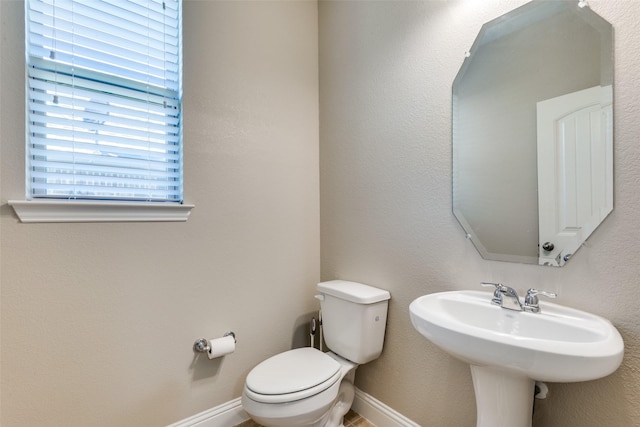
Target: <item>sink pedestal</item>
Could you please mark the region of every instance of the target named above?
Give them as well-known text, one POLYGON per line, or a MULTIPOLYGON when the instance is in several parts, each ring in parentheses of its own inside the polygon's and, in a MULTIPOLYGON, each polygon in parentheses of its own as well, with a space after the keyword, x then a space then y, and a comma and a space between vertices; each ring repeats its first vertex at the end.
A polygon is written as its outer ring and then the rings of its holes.
POLYGON ((477 409, 477 427, 531 427, 535 381, 525 376, 512 373, 500 368, 485 366, 479 366, 471 365, 471 369, 475 393, 477 409))

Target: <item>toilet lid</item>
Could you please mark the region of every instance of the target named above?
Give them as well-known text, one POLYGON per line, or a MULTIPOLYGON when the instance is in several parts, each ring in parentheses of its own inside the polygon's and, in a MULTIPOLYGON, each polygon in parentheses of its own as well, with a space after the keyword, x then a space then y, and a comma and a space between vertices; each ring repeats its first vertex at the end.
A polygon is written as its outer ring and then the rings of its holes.
MULTIPOLYGON (((260 363, 248 375, 246 381, 246 387, 253 392, 262 395, 281 395, 295 393, 314 388, 323 383, 327 382, 327 388, 339 378, 340 365, 336 360, 315 348, 305 347, 284 352, 274 356, 260 363)), ((326 387, 322 387, 315 392, 323 391, 326 387)))

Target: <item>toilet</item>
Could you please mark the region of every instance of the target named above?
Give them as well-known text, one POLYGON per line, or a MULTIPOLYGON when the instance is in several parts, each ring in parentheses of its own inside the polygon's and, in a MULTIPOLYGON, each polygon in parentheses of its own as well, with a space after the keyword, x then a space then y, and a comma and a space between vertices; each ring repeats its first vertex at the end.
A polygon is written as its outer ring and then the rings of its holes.
POLYGON ((383 348, 388 302, 390 295, 388 291, 359 283, 339 280, 318 283, 317 287, 323 321, 324 339, 330 351, 325 353, 312 347, 293 349, 273 356, 254 367, 247 376, 242 397, 242 406, 254 421, 266 427, 342 427, 344 415, 350 410, 355 394, 354 380, 356 367, 379 357, 383 348))

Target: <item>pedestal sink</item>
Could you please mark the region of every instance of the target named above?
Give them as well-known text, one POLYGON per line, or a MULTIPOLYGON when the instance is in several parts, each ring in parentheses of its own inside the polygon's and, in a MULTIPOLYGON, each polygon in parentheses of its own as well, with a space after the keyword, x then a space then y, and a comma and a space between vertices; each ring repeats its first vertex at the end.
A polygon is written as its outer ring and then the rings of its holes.
POLYGON ((593 380, 609 375, 619 367, 623 356, 623 340, 614 326, 607 320, 598 316, 552 303, 540 303, 541 311, 537 313, 510 310, 491 303, 492 293, 477 291, 452 291, 431 294, 419 297, 410 304, 410 318, 415 328, 430 341, 453 356, 471 365, 477 408, 477 427, 530 427, 535 381, 570 382, 593 380))

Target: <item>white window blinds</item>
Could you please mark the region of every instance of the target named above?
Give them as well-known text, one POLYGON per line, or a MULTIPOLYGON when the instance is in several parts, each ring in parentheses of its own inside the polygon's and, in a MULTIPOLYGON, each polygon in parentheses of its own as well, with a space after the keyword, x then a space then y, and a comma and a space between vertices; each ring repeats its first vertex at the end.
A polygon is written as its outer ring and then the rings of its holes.
POLYGON ((182 202, 182 167, 181 0, 26 0, 26 43, 28 78, 27 103, 27 164, 28 198, 48 198, 182 202))

